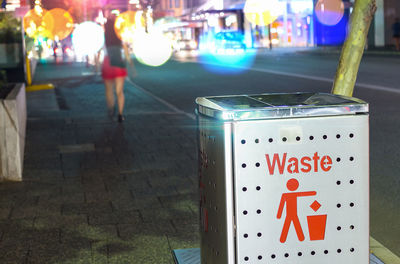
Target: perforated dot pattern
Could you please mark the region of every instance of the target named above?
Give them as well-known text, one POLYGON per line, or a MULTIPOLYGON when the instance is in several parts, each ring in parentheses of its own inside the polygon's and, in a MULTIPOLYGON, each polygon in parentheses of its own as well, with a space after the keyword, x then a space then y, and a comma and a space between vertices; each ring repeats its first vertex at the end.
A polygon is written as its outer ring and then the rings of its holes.
MULTIPOLYGON (((354 116, 344 116, 238 122, 234 123, 233 136, 234 146, 233 153, 234 161, 235 211, 236 235, 237 263, 368 263, 368 198, 368 166, 368 115, 356 115, 354 116), (284 224, 288 211, 287 198, 283 198, 283 193, 290 194, 296 193, 309 194, 302 196, 296 196, 297 208, 294 213, 298 218, 302 233, 295 230, 294 221, 288 220, 290 224, 286 236, 283 235, 284 224), (277 217, 282 199, 284 201, 280 218, 277 217), (321 228, 314 227, 323 222, 324 229, 321 236, 321 228), (295 179, 298 184, 289 184, 289 179, 295 179)), ((293 218, 293 209, 290 214, 293 218)))

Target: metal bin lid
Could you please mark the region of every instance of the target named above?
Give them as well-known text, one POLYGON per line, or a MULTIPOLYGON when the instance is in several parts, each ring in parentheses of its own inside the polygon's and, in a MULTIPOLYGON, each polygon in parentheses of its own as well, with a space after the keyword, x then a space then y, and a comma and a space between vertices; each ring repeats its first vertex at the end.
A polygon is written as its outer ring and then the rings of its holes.
POLYGON ((349 115, 364 113, 368 113, 369 108, 366 102, 356 98, 337 95, 326 93, 269 93, 270 94, 224 96, 202 97, 195 99, 198 106, 197 111, 201 114, 214 118, 227 121, 232 120, 248 120, 267 119, 324 116, 349 115))

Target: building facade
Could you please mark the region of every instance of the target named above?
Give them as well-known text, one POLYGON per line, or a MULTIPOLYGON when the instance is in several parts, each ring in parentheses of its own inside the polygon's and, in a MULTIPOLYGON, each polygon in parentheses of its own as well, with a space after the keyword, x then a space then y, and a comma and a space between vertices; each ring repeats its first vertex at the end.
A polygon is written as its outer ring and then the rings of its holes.
MULTIPOLYGON (((248 46, 256 47, 279 46, 287 47, 294 46, 312 46, 341 45, 344 41, 348 32, 348 24, 353 7, 354 0, 345 0, 338 2, 341 6, 341 10, 338 11, 336 16, 329 18, 334 21, 322 21, 318 16, 318 9, 320 6, 318 0, 276 0, 280 8, 280 13, 276 20, 269 25, 256 25, 250 22, 246 15, 242 15, 246 2, 245 0, 185 0, 184 7, 182 14, 187 18, 195 20, 204 19, 204 26, 203 30, 216 30, 235 29, 239 30, 243 29, 246 36, 248 46), (211 16, 207 15, 218 12, 225 15, 218 18, 218 24, 214 21, 209 21, 211 16), (233 16, 231 10, 238 10, 237 14, 233 16)), ((395 18, 400 16, 400 0, 376 0, 378 8, 371 26, 368 38, 368 46, 373 47, 381 47, 393 45, 391 27, 395 18)))
POLYGON ((184 4, 185 4, 184 0, 159 0, 159 1, 155 7, 155 17, 159 17, 157 18, 164 17, 179 17, 183 14, 184 4))

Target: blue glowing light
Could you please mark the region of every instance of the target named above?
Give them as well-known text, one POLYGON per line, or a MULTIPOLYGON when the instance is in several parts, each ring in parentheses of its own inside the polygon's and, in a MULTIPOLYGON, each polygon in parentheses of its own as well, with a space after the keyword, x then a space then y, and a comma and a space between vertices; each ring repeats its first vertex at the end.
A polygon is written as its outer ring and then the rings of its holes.
POLYGON ((255 57, 255 51, 247 49, 245 44, 243 35, 241 33, 233 31, 225 31, 215 34, 208 34, 203 36, 200 40, 199 49, 200 47, 200 60, 205 68, 210 71, 221 74, 236 74, 244 71, 252 65, 255 57))

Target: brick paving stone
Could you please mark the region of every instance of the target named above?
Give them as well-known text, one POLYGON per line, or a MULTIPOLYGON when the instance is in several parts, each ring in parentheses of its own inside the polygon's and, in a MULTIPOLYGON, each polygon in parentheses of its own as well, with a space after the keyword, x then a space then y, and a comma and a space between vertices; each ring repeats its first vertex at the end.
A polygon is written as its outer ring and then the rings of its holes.
POLYGON ((103 202, 83 203, 78 203, 66 202, 62 204, 62 214, 65 215, 79 215, 83 214, 100 213, 111 213, 112 211, 112 206, 110 201, 101 201, 103 202))
POLYGON ((198 245, 197 159, 195 122, 181 114, 173 113, 163 105, 129 84, 126 84, 126 121, 122 126, 107 117, 105 105, 104 88, 99 76, 78 76, 58 79, 54 76, 68 76, 88 70, 78 64, 62 65, 38 65, 37 77, 45 80, 46 71, 54 71, 53 80, 57 87, 56 92, 60 110, 35 109, 33 102, 29 103, 23 183, 0 183, 0 263, 129 263, 148 264, 173 263, 171 249, 198 245))
POLYGON ((104 189, 104 185, 103 188, 94 188, 90 190, 92 191, 85 191, 84 196, 85 194, 85 202, 88 203, 103 203, 109 201, 110 201, 109 192, 108 194, 105 190, 101 192, 100 192, 96 190, 100 190, 104 189))
POLYGON ((27 207, 23 207, 17 206, 15 207, 14 207, 10 215, 10 219, 34 219, 37 215, 38 214, 37 209, 36 207, 30 207, 32 206, 27 207))
POLYGON ((168 237, 160 235, 156 236, 139 235, 132 237, 131 241, 126 241, 123 243, 117 243, 108 245, 108 257, 109 263, 138 263, 159 264, 159 263, 174 264, 173 259, 170 250, 167 238, 168 237))
POLYGON ((149 177, 148 181, 150 185, 154 188, 170 187, 185 186, 190 186, 194 188, 193 184, 190 180, 190 179, 184 176, 178 175, 173 175, 172 173, 167 176, 162 175, 154 177, 149 177))
POLYGON ((193 248, 200 248, 200 237, 198 216, 188 219, 176 219, 172 220, 172 224, 177 231, 174 235, 168 235, 169 242, 172 249, 193 248))
POLYGON ((88 214, 89 224, 92 225, 103 225, 120 224, 124 224, 138 222, 142 221, 140 215, 139 211, 136 210, 132 211, 125 211, 119 210, 111 213, 102 213, 104 212, 92 213, 88 214))
POLYGON ((178 193, 175 187, 176 186, 166 186, 162 187, 154 188, 155 190, 156 195, 160 197, 173 195, 177 195, 178 193))
POLYGON ((13 245, 20 244, 28 247, 31 243, 37 233, 35 231, 34 224, 34 219, 9 219, 0 221, 0 228, 3 232, 1 241, 1 245, 5 246, 6 245, 13 245))
POLYGON ((146 199, 135 200, 135 199, 130 200, 129 202, 121 200, 115 200, 111 201, 111 204, 114 209, 115 210, 128 211, 137 210, 145 208, 155 208, 153 207, 160 208, 161 206, 155 196, 154 199, 150 198, 146 199))
POLYGON ((115 200, 127 201, 131 201, 133 198, 129 188, 129 186, 122 187, 122 185, 118 191, 114 186, 113 186, 109 184, 106 184, 105 187, 107 190, 112 201, 115 200))
POLYGON ((87 241, 83 241, 82 237, 77 237, 69 243, 61 243, 58 236, 58 241, 47 240, 44 242, 35 244, 31 246, 30 253, 27 259, 28 263, 72 263, 72 259, 78 259, 82 260, 91 261, 91 256, 90 243, 87 241))
POLYGON ((81 237, 89 241, 93 247, 93 243, 98 243, 105 244, 119 239, 117 226, 114 224, 107 224, 105 225, 81 225, 76 228, 64 228, 62 234, 62 238, 68 236, 72 236, 70 235, 76 236, 77 233, 81 237))
POLYGON ((122 176, 118 179, 114 179, 119 176, 118 175, 111 178, 112 177, 104 179, 103 178, 106 190, 111 193, 111 198, 117 197, 120 199, 124 198, 124 200, 127 199, 132 198, 131 191, 130 193, 131 188, 128 184, 128 183, 124 177, 122 176))
POLYGON ((25 166, 23 174, 24 176, 24 180, 32 180, 39 181, 43 183, 56 183, 62 180, 63 178, 63 171, 59 168, 51 170, 47 169, 37 168, 26 168, 25 166))
POLYGON ((186 208, 177 208, 179 209, 171 208, 157 208, 144 210, 140 210, 140 212, 142 216, 143 221, 149 223, 153 222, 166 221, 172 221, 176 219, 190 219, 195 217, 195 215, 192 210, 188 207, 186 208))
POLYGON ((141 222, 133 224, 118 224, 117 226, 119 235, 121 239, 125 240, 129 240, 136 236, 141 234, 150 236, 167 235, 175 234, 176 230, 172 225, 171 221, 167 220, 158 220, 156 223, 155 221, 149 222, 141 222))
POLYGON ((181 182, 175 186, 176 190, 178 194, 178 195, 182 195, 193 194, 194 190, 196 190, 196 188, 198 184, 193 183, 193 182, 188 179, 188 182, 181 182))
POLYGON ((189 206, 194 203, 197 203, 198 201, 198 197, 197 192, 192 192, 194 193, 189 194, 160 197, 160 200, 164 207, 169 208, 169 207, 184 206, 189 206))
POLYGON ((88 218, 86 214, 65 214, 61 215, 57 214, 52 214, 54 215, 40 216, 34 219, 34 227, 39 229, 44 228, 63 228, 73 226, 71 227, 83 226, 87 226, 88 224, 88 218))
POLYGON ((107 247, 104 246, 103 243, 92 243, 91 248, 91 257, 92 263, 108 264, 107 251, 107 247))
POLYGON ((19 241, 17 241, 13 244, 5 245, 1 244, 0 249, 0 257, 1 263, 8 264, 22 263, 26 263, 27 255, 29 251, 28 247, 24 245, 21 245, 19 241))
POLYGON ((142 197, 139 199, 133 199, 133 202, 127 205, 125 204, 121 204, 113 202, 112 201, 113 206, 119 210, 124 210, 137 209, 137 210, 149 208, 148 209, 159 208, 163 207, 159 200, 158 197, 154 196, 149 196, 147 197, 142 197))
POLYGON ((0 220, 3 220, 8 218, 10 214, 11 208, 11 206, 8 206, 0 205, 0 220))

